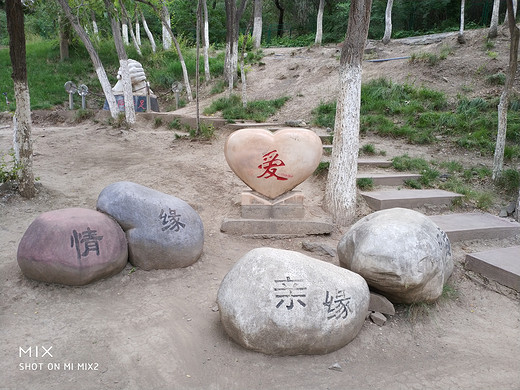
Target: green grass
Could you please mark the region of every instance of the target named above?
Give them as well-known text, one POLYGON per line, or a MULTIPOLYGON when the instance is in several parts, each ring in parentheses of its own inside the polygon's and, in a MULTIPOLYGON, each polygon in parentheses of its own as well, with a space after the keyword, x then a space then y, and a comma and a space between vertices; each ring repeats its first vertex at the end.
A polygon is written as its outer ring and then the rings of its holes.
POLYGON ((357 187, 361 190, 372 190, 374 186, 374 184, 373 179, 369 178, 360 178, 356 180, 357 187))
MULTIPOLYGON (((457 102, 449 103, 443 93, 426 88, 407 84, 397 84, 385 79, 376 79, 362 85, 361 104, 360 133, 365 134, 370 133, 385 137, 404 139, 413 144, 434 144, 440 139, 465 149, 480 151, 484 155, 490 156, 494 153, 498 123, 497 116, 498 98, 487 99, 479 98, 469 99, 461 95, 457 102)), ((504 157, 510 161, 520 158, 520 97, 513 94, 508 115, 508 127, 504 157)), ((334 128, 336 102, 321 102, 313 111, 313 125, 334 128)))
POLYGON ((229 121, 242 120, 252 120, 258 122, 264 122, 269 117, 275 114, 285 103, 290 98, 286 97, 272 100, 259 100, 249 102, 244 108, 241 99, 238 95, 232 95, 230 98, 226 97, 220 98, 212 102, 210 106, 204 110, 204 115, 211 115, 217 112, 221 112, 224 119, 229 121))
MULTIPOLYGON (((90 92, 87 96, 87 102, 91 107, 96 106, 101 107, 105 99, 89 56, 82 44, 75 42, 70 47, 70 58, 63 61, 59 60, 59 45, 57 40, 39 40, 27 43, 27 73, 31 104, 31 109, 51 109, 57 106, 68 106, 68 95, 63 88, 66 81, 72 81, 77 85, 86 84, 90 92)), ((169 92, 173 81, 179 81, 183 82, 182 69, 175 50, 166 51, 160 50, 153 54, 149 45, 144 44, 142 48, 143 56, 139 56, 133 47, 126 47, 128 57, 141 62, 154 93, 169 92)), ((0 96, 0 111, 14 110, 16 106, 14 99, 13 84, 11 77, 12 71, 8 48, 1 48, 0 53, 0 93, 7 92, 11 104, 7 107, 4 96, 0 96)), ((95 45, 111 84, 115 85, 119 63, 113 41, 103 41, 95 45)), ((191 82, 194 84, 196 56, 195 49, 182 47, 183 55, 191 82)), ((218 77, 223 74, 224 64, 224 54, 220 53, 209 59, 212 77, 218 77)), ((75 108, 81 107, 81 100, 78 95, 74 95, 75 108)))

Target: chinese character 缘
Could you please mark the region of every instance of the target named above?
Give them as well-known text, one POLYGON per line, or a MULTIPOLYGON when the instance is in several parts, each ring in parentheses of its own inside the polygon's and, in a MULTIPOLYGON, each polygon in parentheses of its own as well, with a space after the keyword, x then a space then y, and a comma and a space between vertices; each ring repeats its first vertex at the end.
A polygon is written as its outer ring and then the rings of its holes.
POLYGON ((161 213, 159 217, 161 219, 163 227, 162 226, 162 231, 171 230, 178 232, 182 226, 183 229, 186 225, 180 221, 180 219, 181 215, 176 214, 176 210, 171 210, 173 209, 169 208, 169 212, 167 213, 166 214, 162 208, 161 213))
POLYGON ((277 180, 287 180, 287 178, 281 177, 276 174, 278 167, 282 167, 286 164, 280 159, 277 157, 279 156, 277 150, 274 150, 270 152, 263 155, 263 160, 262 164, 258 165, 258 169, 262 169, 266 170, 260 175, 256 178, 265 178, 276 177, 277 180))
POLYGON ((329 320, 334 318, 339 319, 346 319, 348 315, 350 310, 349 305, 351 297, 346 297, 344 290, 338 290, 334 298, 327 290, 326 295, 325 302, 322 304, 328 308, 327 313, 327 319, 329 320))
POLYGON ((286 279, 279 280, 275 280, 276 285, 274 288, 275 293, 275 297, 280 299, 275 307, 278 308, 287 300, 286 306, 287 310, 292 310, 294 306, 294 299, 298 303, 303 307, 306 307, 306 303, 301 299, 306 297, 306 293, 307 287, 302 286, 301 283, 305 281, 301 280, 291 280, 289 276, 287 276, 286 279))
POLYGON ((71 247, 76 249, 78 261, 82 257, 86 257, 91 252, 95 252, 97 256, 99 256, 100 250, 99 245, 99 241, 103 240, 103 236, 98 236, 96 230, 92 230, 87 226, 87 230, 79 233, 74 229, 70 238, 71 247), (84 244, 84 246, 81 245, 84 244))

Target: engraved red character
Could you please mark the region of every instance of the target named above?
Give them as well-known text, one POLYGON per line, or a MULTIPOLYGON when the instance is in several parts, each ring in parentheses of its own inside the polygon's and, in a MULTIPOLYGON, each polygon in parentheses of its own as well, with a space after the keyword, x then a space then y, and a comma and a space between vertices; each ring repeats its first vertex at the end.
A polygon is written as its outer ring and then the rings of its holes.
POLYGON ((145 104, 145 100, 144 99, 140 99, 139 102, 139 104, 137 108, 140 109, 146 110, 145 104))
POLYGON ((265 171, 260 175, 256 178, 262 178, 262 177, 267 179, 271 177, 276 177, 277 180, 287 180, 287 178, 281 177, 276 174, 278 167, 282 167, 286 165, 282 160, 278 158, 279 155, 276 149, 272 151, 267 153, 263 157, 263 163, 258 166, 259 169, 264 169, 265 171))

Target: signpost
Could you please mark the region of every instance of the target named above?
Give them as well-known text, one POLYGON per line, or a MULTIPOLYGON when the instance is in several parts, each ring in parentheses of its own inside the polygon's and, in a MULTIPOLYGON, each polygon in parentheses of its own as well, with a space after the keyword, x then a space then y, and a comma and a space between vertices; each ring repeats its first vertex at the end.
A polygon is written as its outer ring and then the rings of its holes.
POLYGON ((73 108, 73 96, 75 92, 76 94, 77 89, 76 85, 71 81, 67 81, 64 86, 65 90, 69 95, 69 109, 72 110, 73 108))
POLYGON ((172 83, 172 90, 175 94, 176 108, 177 110, 179 107, 179 94, 182 90, 183 89, 183 85, 181 82, 177 81, 172 83))
POLYGON ((82 109, 86 109, 86 106, 85 97, 88 93, 88 88, 85 84, 81 84, 78 89, 77 93, 81 96, 82 100, 82 109))

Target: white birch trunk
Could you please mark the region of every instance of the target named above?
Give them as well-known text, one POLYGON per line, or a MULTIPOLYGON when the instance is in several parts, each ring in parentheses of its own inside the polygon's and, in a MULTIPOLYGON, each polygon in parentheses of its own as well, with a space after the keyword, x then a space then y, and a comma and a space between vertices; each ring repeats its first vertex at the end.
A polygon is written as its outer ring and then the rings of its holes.
POLYGON ((104 67, 100 66, 96 67, 95 71, 98 77, 101 86, 108 104, 110 113, 111 113, 111 117, 115 119, 119 115, 119 111, 116 99, 112 91, 112 87, 108 78, 105 71, 104 67))
POLYGON ((93 33, 96 40, 99 40, 99 31, 96 20, 94 18, 92 21, 93 29, 93 33))
POLYGON ((152 52, 156 53, 156 44, 153 35, 150 30, 148 26, 145 18, 143 13, 141 11, 141 16, 143 24, 143 27, 150 42, 152 48, 152 52))
POLYGON ((204 19, 203 28, 203 43, 204 61, 205 79, 207 83, 211 79, 209 63, 209 20, 208 15, 207 0, 203 0, 203 15, 204 19))
POLYGON ((170 15, 165 5, 162 6, 161 12, 162 12, 164 21, 162 21, 162 38, 163 48, 164 50, 168 50, 171 48, 172 40, 171 36, 168 29, 169 27, 171 30, 171 24, 170 15), (167 27, 164 23, 165 20, 167 24, 167 27))
POLYGON ((129 124, 133 124, 136 122, 136 118, 133 98, 132 87, 131 79, 128 66, 128 59, 120 59, 121 77, 123 88, 123 93, 125 105, 125 114, 126 120, 129 124))
POLYGON ((136 50, 139 56, 142 56, 142 53, 136 37, 129 21, 130 27, 130 33, 134 47, 136 50))
POLYGON ((325 196, 327 209, 335 216, 335 222, 343 226, 349 224, 355 216, 356 195, 357 158, 359 147, 360 109, 361 101, 361 85, 362 69, 360 65, 348 65, 340 70, 340 89, 335 120, 334 139, 325 196))
POLYGON ((135 28, 135 35, 136 41, 138 46, 141 46, 141 39, 140 24, 138 19, 136 19, 135 28))
POLYGON ((491 22, 489 30, 488 35, 489 38, 493 38, 497 37, 498 33, 498 24, 499 12, 500 0, 494 0, 492 14, 491 22))
POLYGON ((509 91, 505 88, 501 95, 500 100, 498 107, 498 128, 496 144, 494 156, 492 178, 494 180, 498 179, 502 175, 503 166, 504 154, 506 138, 507 124, 507 111, 509 103, 509 91))
POLYGON ((392 29, 392 16, 393 0, 388 0, 387 3, 385 14, 385 32, 382 41, 385 45, 389 43, 391 39, 392 29))
POLYGON ((254 0, 254 18, 252 38, 253 42, 253 48, 256 49, 260 48, 261 44, 262 30, 262 0, 254 0))
POLYGON ((241 58, 241 72, 242 92, 242 103, 244 108, 246 108, 248 103, 247 98, 247 82, 245 64, 244 57, 244 53, 242 53, 241 58))
POLYGON ((325 0, 320 0, 319 5, 319 7, 317 17, 317 25, 315 41, 315 45, 321 45, 322 41, 323 29, 323 18, 324 6, 325 0))
POLYGON ((232 94, 233 86, 233 77, 232 68, 231 51, 231 46, 230 42, 226 42, 225 64, 224 68, 228 83, 228 91, 230 95, 232 94))
POLYGON ((460 17, 460 26, 458 36, 458 42, 462 44, 466 42, 464 35, 465 15, 465 0, 461 0, 460 17))
POLYGON ((122 24, 122 36, 123 42, 125 45, 129 45, 128 27, 126 23, 124 21, 122 24))
POLYGON ((13 80, 16 103, 15 115, 13 120, 14 134, 14 138, 15 160, 21 165, 21 170, 18 181, 19 189, 20 194, 27 198, 32 198, 35 194, 33 166, 33 148, 31 136, 32 126, 30 104, 30 97, 28 87, 26 83, 17 80, 13 80))

